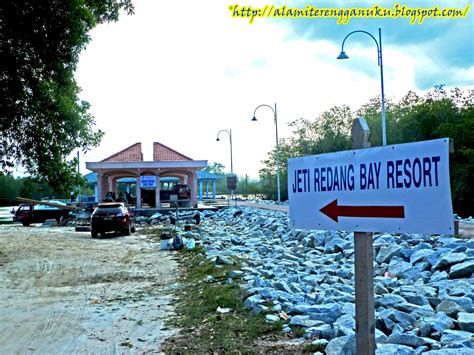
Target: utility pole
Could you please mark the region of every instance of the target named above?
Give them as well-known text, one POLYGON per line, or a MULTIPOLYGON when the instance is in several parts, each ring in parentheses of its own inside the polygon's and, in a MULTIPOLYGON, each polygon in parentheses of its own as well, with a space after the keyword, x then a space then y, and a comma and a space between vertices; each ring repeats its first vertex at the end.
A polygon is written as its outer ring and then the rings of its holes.
POLYGON ((248 200, 248 174, 246 174, 246 178, 245 189, 245 193, 247 197, 248 200))
MULTIPOLYGON (((80 153, 78 150, 77 155, 77 171, 80 176, 80 153)), ((77 205, 79 208, 80 206, 80 184, 78 187, 77 205)))

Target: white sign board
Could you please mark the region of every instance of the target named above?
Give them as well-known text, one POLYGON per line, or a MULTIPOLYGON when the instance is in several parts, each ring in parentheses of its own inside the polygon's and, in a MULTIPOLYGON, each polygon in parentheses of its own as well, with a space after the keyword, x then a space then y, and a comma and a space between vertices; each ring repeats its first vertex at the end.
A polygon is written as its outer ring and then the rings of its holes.
POLYGON ((143 188, 155 188, 156 186, 156 176, 146 175, 142 176, 140 176, 140 186, 143 188))
POLYGON ((290 208, 290 220, 293 228, 375 232, 453 234, 454 226, 449 174, 449 139, 438 139, 428 141, 348 151, 304 157, 292 158, 288 160, 288 185, 290 208))

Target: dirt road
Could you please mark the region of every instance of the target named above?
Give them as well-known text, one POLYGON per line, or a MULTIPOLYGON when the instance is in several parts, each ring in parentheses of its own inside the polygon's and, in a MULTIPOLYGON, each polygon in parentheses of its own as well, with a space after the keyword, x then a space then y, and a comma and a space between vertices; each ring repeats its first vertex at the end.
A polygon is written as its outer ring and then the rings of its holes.
POLYGON ((118 353, 157 353, 164 338, 174 333, 165 327, 164 321, 172 312, 172 292, 177 265, 172 252, 159 251, 159 244, 138 233, 128 237, 116 236, 93 240, 87 232, 75 232, 69 227, 42 228, 38 225, 28 228, 15 225, 0 225, 0 353, 68 354, 81 353, 105 354, 118 353))

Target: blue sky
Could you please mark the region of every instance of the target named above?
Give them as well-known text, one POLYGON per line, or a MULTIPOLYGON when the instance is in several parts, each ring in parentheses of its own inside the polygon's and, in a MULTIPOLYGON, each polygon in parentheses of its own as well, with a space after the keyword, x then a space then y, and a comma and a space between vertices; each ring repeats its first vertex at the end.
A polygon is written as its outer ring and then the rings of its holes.
MULTIPOLYGON (((277 20, 284 26, 288 26, 293 29, 295 38, 304 37, 310 40, 319 40, 323 39, 336 43, 341 43, 343 38, 352 31, 362 29, 373 34, 378 39, 378 28, 382 28, 382 37, 383 49, 387 46, 400 47, 416 47, 415 55, 423 55, 431 57, 432 62, 429 68, 423 67, 423 63, 418 64, 415 83, 418 89, 427 90, 438 84, 444 84, 448 86, 474 86, 474 77, 462 75, 461 78, 456 77, 456 73, 472 70, 474 63, 474 22, 471 8, 468 17, 460 19, 442 19, 428 18, 421 24, 410 24, 409 19, 352 19, 347 25, 334 25, 335 19, 322 19, 318 20, 306 19, 284 20, 277 20)), ((468 5, 472 5, 472 1, 435 1, 418 0, 398 2, 411 8, 423 7, 430 8, 434 6, 464 8, 468 5)), ((315 3, 319 7, 366 7, 377 3, 384 7, 390 7, 399 1, 382 1, 378 2, 358 1, 322 1, 315 3)), ((365 46, 376 46, 367 35, 352 35, 347 42, 347 52, 354 45, 365 46)), ((352 64, 355 70, 367 71, 366 64, 358 62, 352 64)), ((298 1, 294 4, 305 4, 298 1)))
MULTIPOLYGON (((141 142, 145 159, 151 159, 152 141, 159 141, 192 158, 220 162, 230 168, 229 145, 225 138, 216 143, 217 132, 222 129, 233 129, 234 171, 240 175, 257 176, 262 161, 275 144, 275 127, 271 110, 263 108, 257 112, 258 122, 250 122, 254 109, 261 104, 277 105, 279 134, 282 139, 291 135, 290 122, 300 118, 311 119, 332 107, 346 104, 355 110, 380 93, 380 76, 375 43, 368 36, 354 35, 347 40, 345 50, 351 59, 343 61, 336 60, 344 36, 355 29, 365 30, 377 36, 378 27, 382 28, 385 92, 387 98, 397 100, 411 89, 421 94, 439 84, 464 88, 474 88, 474 32, 472 9, 467 19, 425 20, 424 24, 409 25, 407 19, 388 20, 354 19, 347 25, 337 25, 335 19, 257 19, 250 25, 246 19, 232 18, 228 7, 236 1, 208 0, 201 2, 185 0, 179 2, 135 0, 135 16, 123 16, 119 22, 99 26, 91 32, 91 42, 81 54, 76 78, 82 90, 81 98, 89 101, 98 126, 106 132, 100 147, 89 152, 81 161, 98 161, 136 142, 141 142)), ((376 4, 368 1, 340 1, 314 1, 309 3, 322 7, 326 5, 351 7, 376 4)), ((457 1, 412 1, 406 4, 466 7, 469 2, 457 1)), ((272 1, 252 0, 239 5, 264 6, 272 1)), ((296 5, 297 1, 289 0, 286 5, 296 5)), ((388 6, 396 2, 380 1, 388 6)))

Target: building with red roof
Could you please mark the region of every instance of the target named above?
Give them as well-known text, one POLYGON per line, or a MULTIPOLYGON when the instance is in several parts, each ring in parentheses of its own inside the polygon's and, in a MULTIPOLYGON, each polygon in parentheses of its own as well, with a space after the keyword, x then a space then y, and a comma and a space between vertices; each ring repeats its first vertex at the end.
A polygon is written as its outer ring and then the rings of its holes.
POLYGON ((86 162, 86 168, 96 173, 97 179, 97 199, 99 203, 108 192, 117 192, 117 180, 121 178, 136 178, 135 205, 136 208, 142 208, 142 196, 145 191, 148 195, 150 190, 154 190, 156 207, 161 207, 160 194, 160 178, 165 177, 177 177, 180 183, 189 185, 191 189, 191 197, 189 203, 192 207, 197 204, 197 172, 207 166, 207 160, 194 160, 187 156, 159 142, 153 142, 153 161, 143 161, 142 143, 136 143, 98 162, 86 162))

